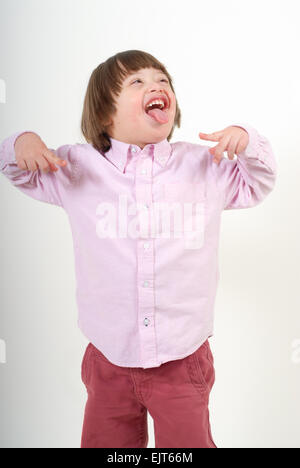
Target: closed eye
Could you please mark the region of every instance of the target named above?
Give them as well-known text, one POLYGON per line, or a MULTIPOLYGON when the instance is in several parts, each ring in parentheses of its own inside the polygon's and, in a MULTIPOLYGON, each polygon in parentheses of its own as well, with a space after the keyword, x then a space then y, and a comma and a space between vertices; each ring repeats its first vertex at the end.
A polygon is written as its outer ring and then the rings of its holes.
MULTIPOLYGON (((159 81, 166 81, 164 82, 168 83, 168 80, 166 79, 162 79, 159 81)), ((142 81, 139 79, 135 80, 132 84, 133 84, 138 81, 142 81)))

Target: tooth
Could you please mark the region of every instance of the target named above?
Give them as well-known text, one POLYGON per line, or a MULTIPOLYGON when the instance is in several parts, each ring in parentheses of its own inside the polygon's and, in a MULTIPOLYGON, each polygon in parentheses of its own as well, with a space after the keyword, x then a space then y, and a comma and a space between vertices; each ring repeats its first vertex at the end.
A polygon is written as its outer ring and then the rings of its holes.
POLYGON ((152 107, 155 104, 159 104, 161 107, 162 110, 165 106, 164 102, 163 101, 159 99, 159 100, 152 101, 147 107, 148 108, 152 107))

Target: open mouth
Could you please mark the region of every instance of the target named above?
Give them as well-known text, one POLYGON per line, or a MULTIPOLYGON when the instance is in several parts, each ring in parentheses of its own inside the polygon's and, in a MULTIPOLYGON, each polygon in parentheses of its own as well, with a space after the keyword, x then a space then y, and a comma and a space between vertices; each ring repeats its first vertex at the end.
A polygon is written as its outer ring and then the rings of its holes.
POLYGON ((145 112, 148 113, 149 111, 150 110, 155 109, 159 109, 165 111, 167 111, 169 107, 167 98, 165 96, 161 98, 154 99, 147 104, 145 108, 145 112))
POLYGON ((144 110, 145 110, 146 114, 156 121, 162 124, 168 122, 168 116, 167 112, 169 108, 169 107, 166 96, 162 98, 154 99, 149 103, 147 105, 144 110))

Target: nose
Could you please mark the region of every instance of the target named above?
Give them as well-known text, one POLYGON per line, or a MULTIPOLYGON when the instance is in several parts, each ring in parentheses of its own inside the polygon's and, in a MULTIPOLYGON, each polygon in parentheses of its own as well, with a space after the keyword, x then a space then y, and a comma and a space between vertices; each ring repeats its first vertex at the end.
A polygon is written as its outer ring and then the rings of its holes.
POLYGON ((157 94, 159 95, 166 94, 165 91, 158 86, 156 87, 152 86, 154 87, 150 88, 149 93, 146 93, 150 96, 148 97, 151 97, 151 94, 157 94))
POLYGON ((153 84, 152 86, 151 84, 150 91, 151 92, 163 92, 162 88, 161 90, 158 83, 157 85, 155 84, 153 84))

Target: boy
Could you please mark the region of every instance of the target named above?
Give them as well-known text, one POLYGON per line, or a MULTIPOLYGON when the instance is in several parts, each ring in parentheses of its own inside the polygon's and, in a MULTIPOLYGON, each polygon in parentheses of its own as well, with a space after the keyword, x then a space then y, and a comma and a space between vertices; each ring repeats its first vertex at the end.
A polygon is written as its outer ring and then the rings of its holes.
POLYGON ((21 190, 36 199, 61 206, 68 214, 72 228, 76 268, 79 326, 89 341, 82 363, 82 378, 88 393, 82 435, 81 448, 127 447, 148 447, 147 411, 154 417, 155 447, 183 447, 216 448, 210 429, 208 404, 210 392, 215 380, 214 362, 208 340, 213 334, 214 304, 219 275, 217 255, 221 215, 223 210, 253 207, 262 201, 273 189, 276 177, 276 163, 269 141, 248 125, 233 125, 211 135, 199 134, 203 139, 219 142, 214 148, 185 142, 169 143, 175 127, 180 125, 181 115, 171 77, 162 63, 146 52, 133 50, 116 54, 93 71, 86 92, 81 127, 88 144, 63 145, 55 151, 48 148, 34 132, 14 134, 3 142, 0 149, 1 172, 21 190), (222 157, 225 150, 229 159, 222 157))

